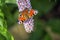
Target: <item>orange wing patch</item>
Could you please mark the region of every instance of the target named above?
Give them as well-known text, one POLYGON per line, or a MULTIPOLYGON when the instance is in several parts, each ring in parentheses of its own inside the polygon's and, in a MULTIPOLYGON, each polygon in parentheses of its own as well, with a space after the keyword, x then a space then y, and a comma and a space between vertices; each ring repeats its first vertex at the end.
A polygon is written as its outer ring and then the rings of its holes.
POLYGON ((27 16, 32 17, 33 16, 35 11, 32 9, 31 8, 29 15, 27 16))

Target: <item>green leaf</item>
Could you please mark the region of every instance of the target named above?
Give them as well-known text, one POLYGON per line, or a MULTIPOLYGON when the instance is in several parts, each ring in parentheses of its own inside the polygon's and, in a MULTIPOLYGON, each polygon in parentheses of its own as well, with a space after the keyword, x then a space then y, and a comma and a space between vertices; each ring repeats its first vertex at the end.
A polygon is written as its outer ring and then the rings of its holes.
POLYGON ((16 4, 16 0, 6 0, 6 3, 12 3, 16 4))
POLYGON ((5 40, 4 38, 6 38, 6 40, 10 40, 14 40, 13 36, 7 31, 7 26, 6 22, 3 17, 4 17, 4 16, 1 10, 0 11, 0 40, 5 40), (3 35, 3 39, 2 38, 3 35), (2 35, 2 36, 1 37, 1 35, 2 35))
POLYGON ((0 36, 0 40, 6 40, 6 39, 1 33, 0 36))
POLYGON ((1 0, 1 3, 5 3, 5 0, 1 0))

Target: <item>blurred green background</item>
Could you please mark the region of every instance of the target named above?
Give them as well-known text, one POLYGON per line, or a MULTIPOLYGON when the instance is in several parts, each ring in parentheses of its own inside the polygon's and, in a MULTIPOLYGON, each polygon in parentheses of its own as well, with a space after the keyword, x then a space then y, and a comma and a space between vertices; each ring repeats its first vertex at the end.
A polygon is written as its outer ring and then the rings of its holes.
POLYGON ((58 38, 56 40, 59 39, 60 40, 59 38, 60 38, 59 34, 60 36, 60 28, 59 30, 60 26, 60 19, 55 19, 55 18, 50 20, 47 22, 45 22, 39 19, 39 17, 43 15, 44 14, 48 14, 56 4, 58 0, 54 1, 56 0, 49 0, 51 1, 47 0, 31 0, 31 4, 33 9, 36 9, 40 12, 35 16, 34 17, 35 22, 34 20, 35 25, 34 30, 31 34, 30 32, 30 34, 26 33, 23 27, 23 23, 22 25, 20 25, 17 23, 17 19, 19 12, 18 11, 18 7, 16 3, 16 0, 0 0, 0 40, 55 40, 55 38, 58 38), (25 36, 24 37, 24 35, 25 35, 25 36), (56 36, 57 37, 55 37, 55 36, 56 36))

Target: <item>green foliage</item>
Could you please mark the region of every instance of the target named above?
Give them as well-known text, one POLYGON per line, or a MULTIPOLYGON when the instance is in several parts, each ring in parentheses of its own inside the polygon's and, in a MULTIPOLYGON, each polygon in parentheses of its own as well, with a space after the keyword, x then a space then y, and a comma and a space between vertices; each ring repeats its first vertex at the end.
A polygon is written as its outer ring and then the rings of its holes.
POLYGON ((6 39, 1 33, 0 36, 0 40, 6 40, 6 39))
POLYGON ((0 40, 5 40, 6 39, 6 40, 14 40, 13 36, 7 31, 7 25, 6 25, 6 22, 3 17, 4 17, 3 14, 0 9, 0 40), (1 35, 3 35, 1 36, 1 35), (2 37, 3 36, 3 37, 2 37), (3 39, 2 39, 3 38, 3 39))
POLYGON ((17 18, 16 18, 18 14, 17 15, 18 11, 15 10, 17 10, 17 6, 15 4, 7 3, 6 4, 2 6, 2 9, 4 13, 5 17, 7 21, 7 24, 9 27, 17 21, 17 18), (16 15, 16 16, 13 15, 17 14, 16 15), (5 9, 5 10, 4 11, 4 9, 5 9), (14 11, 14 12, 13 13, 13 11, 14 11))
POLYGON ((47 25, 49 25, 52 29, 53 32, 60 34, 60 19, 53 18, 55 19, 50 19, 52 20, 48 21, 47 25))
POLYGON ((47 34, 46 36, 45 34, 44 40, 52 40, 51 37, 47 34))
POLYGON ((48 1, 50 0, 31 0, 31 3, 33 8, 38 10, 40 13, 41 15, 43 11, 44 14, 45 13, 49 12, 55 4, 55 1, 51 2, 48 1))
MULTIPOLYGON (((0 5, 1 6, 0 11, 0 40, 14 40, 13 36, 7 31, 7 24, 4 18, 4 12, 2 10, 2 6, 5 5, 5 0, 0 0, 2 5, 0 5)), ((4 8, 5 8, 5 7, 4 6, 4 8)))

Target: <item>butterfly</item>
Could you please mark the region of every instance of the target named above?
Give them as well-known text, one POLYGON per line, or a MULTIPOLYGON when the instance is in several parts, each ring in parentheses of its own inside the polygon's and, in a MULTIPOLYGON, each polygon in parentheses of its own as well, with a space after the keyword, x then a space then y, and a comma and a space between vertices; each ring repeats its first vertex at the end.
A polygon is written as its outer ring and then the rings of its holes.
POLYGON ((33 9, 27 10, 29 9, 25 9, 19 16, 18 18, 19 24, 21 24, 25 21, 32 17, 38 13, 38 11, 33 9))

